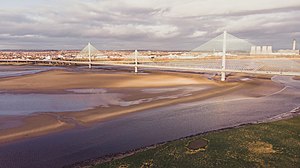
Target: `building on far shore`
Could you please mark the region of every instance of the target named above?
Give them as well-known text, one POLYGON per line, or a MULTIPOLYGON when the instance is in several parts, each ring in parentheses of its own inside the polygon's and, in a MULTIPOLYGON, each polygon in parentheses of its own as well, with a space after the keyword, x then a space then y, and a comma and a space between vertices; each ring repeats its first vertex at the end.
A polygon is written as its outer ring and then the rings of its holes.
POLYGON ((272 47, 273 46, 251 46, 250 55, 271 55, 273 54, 272 47))
POLYGON ((299 50, 296 50, 296 41, 294 38, 292 45, 292 49, 278 50, 278 54, 283 55, 299 55, 299 50))
POLYGON ((299 50, 278 50, 277 54, 282 55, 299 55, 299 50))
POLYGON ((288 55, 286 56, 293 55, 299 55, 299 50, 296 49, 296 41, 294 38, 292 45, 292 49, 281 49, 276 52, 273 52, 272 47, 273 46, 251 46, 250 55, 288 55))

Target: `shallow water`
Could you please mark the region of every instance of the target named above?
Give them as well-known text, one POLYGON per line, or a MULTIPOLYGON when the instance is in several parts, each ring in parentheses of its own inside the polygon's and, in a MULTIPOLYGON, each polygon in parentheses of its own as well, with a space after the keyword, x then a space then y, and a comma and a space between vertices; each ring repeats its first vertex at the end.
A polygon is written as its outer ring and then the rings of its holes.
MULTIPOLYGON (((96 107, 108 107, 112 105, 124 106, 128 106, 164 99, 172 99, 184 96, 188 96, 192 92, 202 90, 209 87, 174 87, 172 88, 150 88, 142 90, 141 91, 149 94, 153 93, 153 94, 169 92, 174 91, 180 91, 183 93, 166 96, 161 96, 143 99, 139 99, 130 101, 126 101, 121 99, 122 94, 116 93, 108 93, 107 90, 99 88, 81 89, 74 89, 66 90, 70 93, 66 94, 21 94, 11 93, 4 91, 0 91, 0 116, 7 115, 28 115, 33 113, 52 112, 61 112, 82 111, 95 108, 96 107)), ((62 69, 62 67, 33 66, 32 66, 0 66, 0 77, 8 77, 19 76, 37 73, 54 69, 62 69)), ((71 71, 81 71, 87 67, 79 67, 77 68, 72 68, 71 71)), ((103 73, 103 70, 99 69, 93 69, 93 71, 99 71, 103 73)))
POLYGON ((0 93, 0 115, 26 115, 37 112, 58 112, 77 111, 81 111, 91 109, 97 106, 108 107, 111 105, 115 105, 119 104, 120 94, 114 93, 84 94, 24 94, 16 94, 0 93))
POLYGON ((288 77, 274 77, 273 81, 284 83, 287 87, 279 92, 264 97, 256 98, 246 98, 227 96, 222 96, 203 101, 179 104, 172 106, 148 110, 143 112, 135 113, 116 119, 98 124, 88 128, 82 128, 30 139, 16 142, 4 145, 0 145, 0 165, 3 167, 59 167, 79 161, 134 149, 195 134, 232 126, 259 121, 290 111, 300 106, 300 88, 297 87, 300 81, 295 81, 288 77))
MULTIPOLYGON (((112 91, 108 92, 108 90, 96 88, 97 89, 74 89, 66 90, 70 93, 60 94, 13 94, 0 91, 0 115, 28 115, 33 113, 54 112, 69 112, 82 111, 95 108, 96 107, 104 107, 108 108, 113 105, 125 107, 164 99, 173 99, 190 95, 192 92, 202 90, 206 87, 189 87, 185 88, 179 87, 181 88, 164 88, 168 91, 181 90, 181 92, 167 96, 156 96, 152 97, 128 101, 121 99, 125 95, 112 91)), ((151 91, 151 93, 160 93, 162 90, 159 88, 149 88, 151 91)))
POLYGON ((33 74, 45 71, 52 69, 59 69, 59 67, 55 67, 41 66, 0 66, 0 78, 5 77, 12 77, 26 75, 33 74))
POLYGON ((22 125, 22 122, 19 120, 7 120, 5 121, 1 121, 0 124, 0 130, 4 130, 10 128, 14 128, 14 127, 22 125))
POLYGON ((146 93, 155 94, 160 93, 164 93, 176 91, 180 91, 180 90, 185 92, 187 93, 199 91, 204 90, 210 88, 209 86, 196 87, 190 86, 183 86, 185 87, 181 87, 165 88, 151 88, 143 89, 142 91, 146 93))

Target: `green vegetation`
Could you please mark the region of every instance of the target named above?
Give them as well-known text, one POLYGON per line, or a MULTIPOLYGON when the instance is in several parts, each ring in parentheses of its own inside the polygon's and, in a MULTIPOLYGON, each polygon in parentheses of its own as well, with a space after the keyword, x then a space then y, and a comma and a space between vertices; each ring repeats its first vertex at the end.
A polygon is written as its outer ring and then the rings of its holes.
POLYGON ((172 167, 186 168, 197 167, 228 167, 232 168, 237 167, 277 167, 281 168, 300 167, 300 117, 295 117, 295 118, 279 121, 254 125, 250 125, 237 128, 200 135, 175 141, 161 145, 155 148, 149 149, 124 158, 115 160, 95 166, 95 168, 118 167, 159 167, 163 168, 172 167), (208 140, 208 144, 205 150, 198 150, 198 152, 189 152, 188 145, 191 142, 201 139, 208 140))

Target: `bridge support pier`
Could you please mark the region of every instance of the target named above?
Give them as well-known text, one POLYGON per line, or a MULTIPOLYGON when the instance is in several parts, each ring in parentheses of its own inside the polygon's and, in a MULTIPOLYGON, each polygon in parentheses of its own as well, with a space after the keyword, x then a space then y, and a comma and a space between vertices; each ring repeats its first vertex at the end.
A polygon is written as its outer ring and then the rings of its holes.
POLYGON ((137 55, 137 50, 135 50, 135 73, 138 73, 138 68, 137 55))
POLYGON ((225 72, 221 72, 221 81, 225 81, 226 79, 226 73, 225 72))

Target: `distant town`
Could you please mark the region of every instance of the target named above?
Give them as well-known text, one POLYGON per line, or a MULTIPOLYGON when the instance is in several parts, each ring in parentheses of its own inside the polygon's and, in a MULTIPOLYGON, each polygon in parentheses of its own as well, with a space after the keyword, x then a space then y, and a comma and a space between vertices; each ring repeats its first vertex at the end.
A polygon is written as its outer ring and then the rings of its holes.
MULTIPOLYGON (((88 57, 86 53, 83 53, 79 50, 2 50, 0 53, 0 59, 10 59, 33 60, 77 60, 84 59, 88 57)), ((207 52, 199 52, 177 51, 139 51, 139 58, 147 58, 152 59, 156 58, 167 59, 189 59, 202 58, 214 56, 220 56, 223 54, 220 52, 213 52, 215 51, 207 52)), ((299 50, 292 50, 284 49, 276 51, 272 51, 271 46, 253 46, 250 53, 244 52, 238 52, 238 51, 227 53, 228 56, 299 56, 299 50)), ((92 57, 93 59, 102 60, 121 60, 133 58, 133 51, 129 50, 113 51, 105 50, 93 52, 92 57)))
MULTIPOLYGON (((98 60, 121 60, 134 58, 134 51, 130 50, 99 50, 97 49, 89 43, 84 49, 80 50, 4 50, 0 51, 0 59, 10 59, 33 60, 75 60, 86 59, 89 54, 88 50, 89 44, 92 58, 98 60)), ((216 40, 214 39, 190 51, 150 51, 145 50, 139 51, 139 59, 152 59, 156 58, 165 59, 190 59, 210 57, 218 56, 222 56, 223 53, 221 48, 212 48, 212 46, 223 46, 218 44, 221 40, 216 40)), ((226 42, 230 45, 228 52, 226 55, 231 56, 299 56, 299 51, 296 47, 296 41, 294 38, 290 49, 282 49, 274 51, 272 46, 268 45, 262 46, 255 46, 248 42, 244 40, 233 37, 232 35, 233 39, 226 42)), ((216 38, 222 37, 222 33, 221 35, 216 38)))

